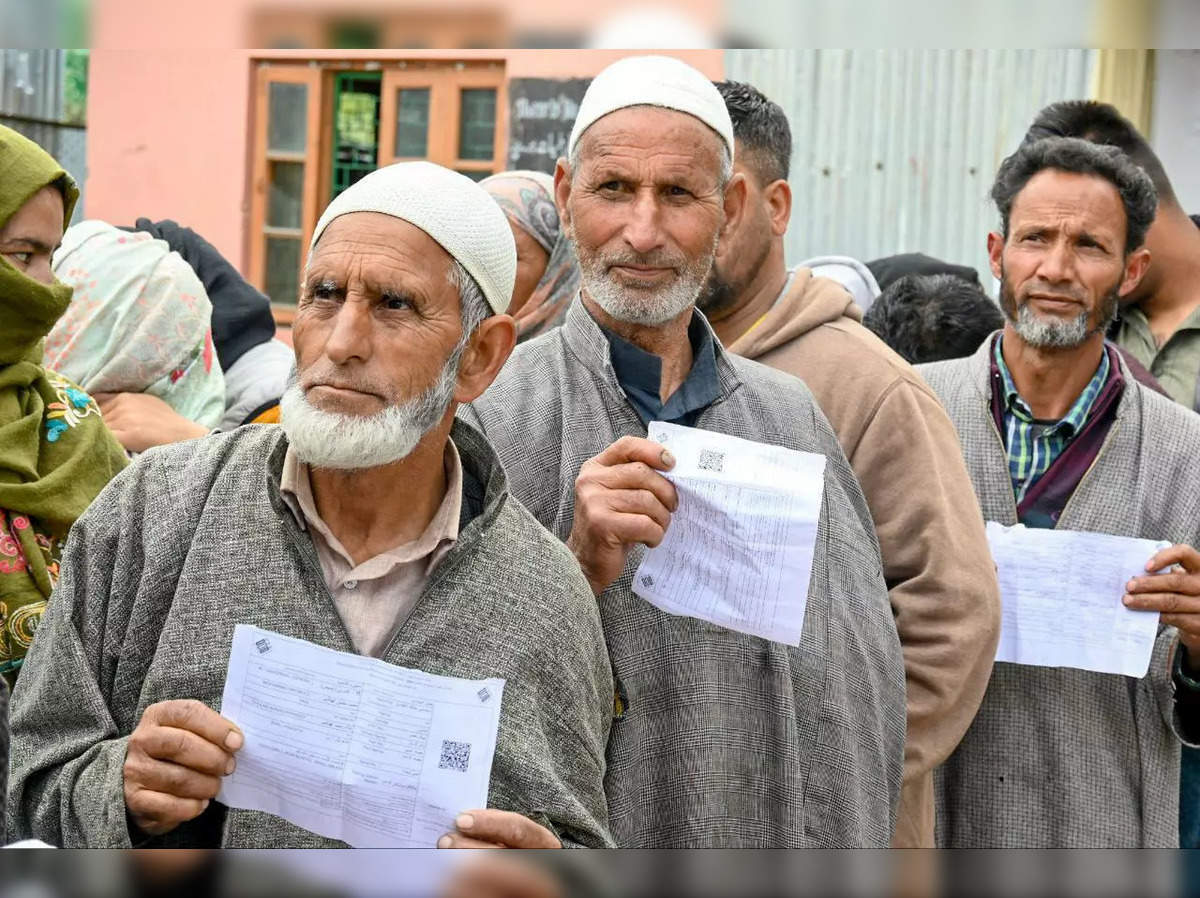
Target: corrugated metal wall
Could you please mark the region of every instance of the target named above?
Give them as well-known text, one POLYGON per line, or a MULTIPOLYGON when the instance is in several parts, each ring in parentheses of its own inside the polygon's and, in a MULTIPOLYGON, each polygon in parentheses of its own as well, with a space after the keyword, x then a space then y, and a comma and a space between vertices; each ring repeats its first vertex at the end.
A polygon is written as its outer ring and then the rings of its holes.
MULTIPOLYGON (((64 106, 65 50, 24 50, 0 49, 0 123, 24 134, 46 149, 77 181, 82 192, 86 184, 86 130, 81 124, 67 121, 64 106)), ((74 216, 75 221, 80 220, 84 205, 82 194, 74 216)))
POLYGON ((789 263, 824 254, 850 255, 864 261, 901 252, 919 251, 953 262, 976 266, 985 285, 990 283, 984 239, 997 220, 987 195, 1000 160, 1015 148, 1036 111, 1054 100, 1088 97, 1094 50, 729 50, 725 55, 726 78, 752 83, 785 109, 791 123, 793 146, 790 181, 795 196, 786 244, 789 263))

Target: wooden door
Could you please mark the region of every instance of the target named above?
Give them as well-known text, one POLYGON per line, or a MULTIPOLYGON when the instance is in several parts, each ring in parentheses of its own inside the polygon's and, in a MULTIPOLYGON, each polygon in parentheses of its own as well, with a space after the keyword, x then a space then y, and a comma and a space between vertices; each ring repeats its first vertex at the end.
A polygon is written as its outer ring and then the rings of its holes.
POLYGON ((251 192, 250 280, 269 296, 274 306, 294 307, 298 298, 301 273, 321 204, 319 200, 322 91, 321 70, 311 66, 261 63, 256 73, 253 182, 251 192))

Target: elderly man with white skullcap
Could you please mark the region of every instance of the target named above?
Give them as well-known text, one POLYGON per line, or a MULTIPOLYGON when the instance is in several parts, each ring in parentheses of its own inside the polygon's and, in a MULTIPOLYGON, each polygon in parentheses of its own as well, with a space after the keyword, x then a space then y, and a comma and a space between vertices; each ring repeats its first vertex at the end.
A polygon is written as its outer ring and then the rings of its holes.
MULTIPOLYGON (((454 412, 489 386, 515 345, 514 319, 506 315, 517 260, 508 221, 483 189, 468 179, 430 163, 403 163, 370 174, 333 201, 316 226, 293 327, 297 369, 281 405, 283 426, 260 426, 150 450, 110 485, 76 524, 63 557, 60 581, 31 650, 14 700, 9 833, 71 847, 169 846, 315 847, 341 845, 266 812, 230 809, 217 800, 222 782, 253 746, 250 734, 218 713, 236 624, 247 624, 331 649, 445 677, 504 679, 497 744, 490 770, 488 808, 417 808, 419 816, 448 816, 430 843, 610 846, 603 789, 604 751, 612 714, 612 679, 594 598, 572 555, 509 496, 504 470, 486 441, 454 412)), ((312 670, 290 687, 311 695, 332 671, 312 670)), ((324 743, 296 746, 301 751, 332 751, 324 743)))
POLYGON ((741 216, 747 193, 742 175, 732 175, 733 133, 724 102, 710 80, 680 61, 663 57, 628 57, 604 70, 590 85, 555 176, 557 206, 580 263, 583 286, 562 327, 520 346, 486 394, 459 411, 495 445, 515 496, 573 550, 598 599, 616 685, 616 712, 608 745, 605 786, 613 835, 621 846, 887 846, 895 825, 905 734, 905 671, 868 508, 833 431, 801 381, 725 352, 695 304, 722 235, 741 216), (663 473, 675 464, 670 452, 645 438, 650 421, 671 422, 826 456, 824 491, 802 639, 796 647, 663 612, 632 593, 632 578, 647 547, 659 544, 677 509, 678 494, 663 473))

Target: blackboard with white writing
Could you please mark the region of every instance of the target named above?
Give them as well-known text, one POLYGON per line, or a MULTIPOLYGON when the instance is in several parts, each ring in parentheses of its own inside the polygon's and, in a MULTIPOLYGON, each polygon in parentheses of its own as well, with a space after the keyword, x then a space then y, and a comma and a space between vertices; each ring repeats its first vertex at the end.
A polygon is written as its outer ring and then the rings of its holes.
POLYGON ((509 120, 509 141, 506 169, 528 169, 553 173, 557 159, 566 154, 567 142, 582 98, 591 79, 571 79, 557 80, 534 78, 513 78, 508 83, 510 113, 509 120))

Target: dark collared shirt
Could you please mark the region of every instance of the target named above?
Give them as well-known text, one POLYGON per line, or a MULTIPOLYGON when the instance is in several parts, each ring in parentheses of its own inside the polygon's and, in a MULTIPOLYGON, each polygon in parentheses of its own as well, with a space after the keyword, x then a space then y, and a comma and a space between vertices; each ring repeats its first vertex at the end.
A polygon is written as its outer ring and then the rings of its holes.
POLYGON ((609 342, 612 366, 617 379, 634 409, 645 424, 658 420, 692 427, 701 412, 715 401, 719 394, 719 388, 713 335, 698 312, 693 314, 688 331, 693 353, 693 364, 683 383, 664 403, 660 395, 662 361, 660 357, 645 351, 606 329, 600 328, 609 342))

